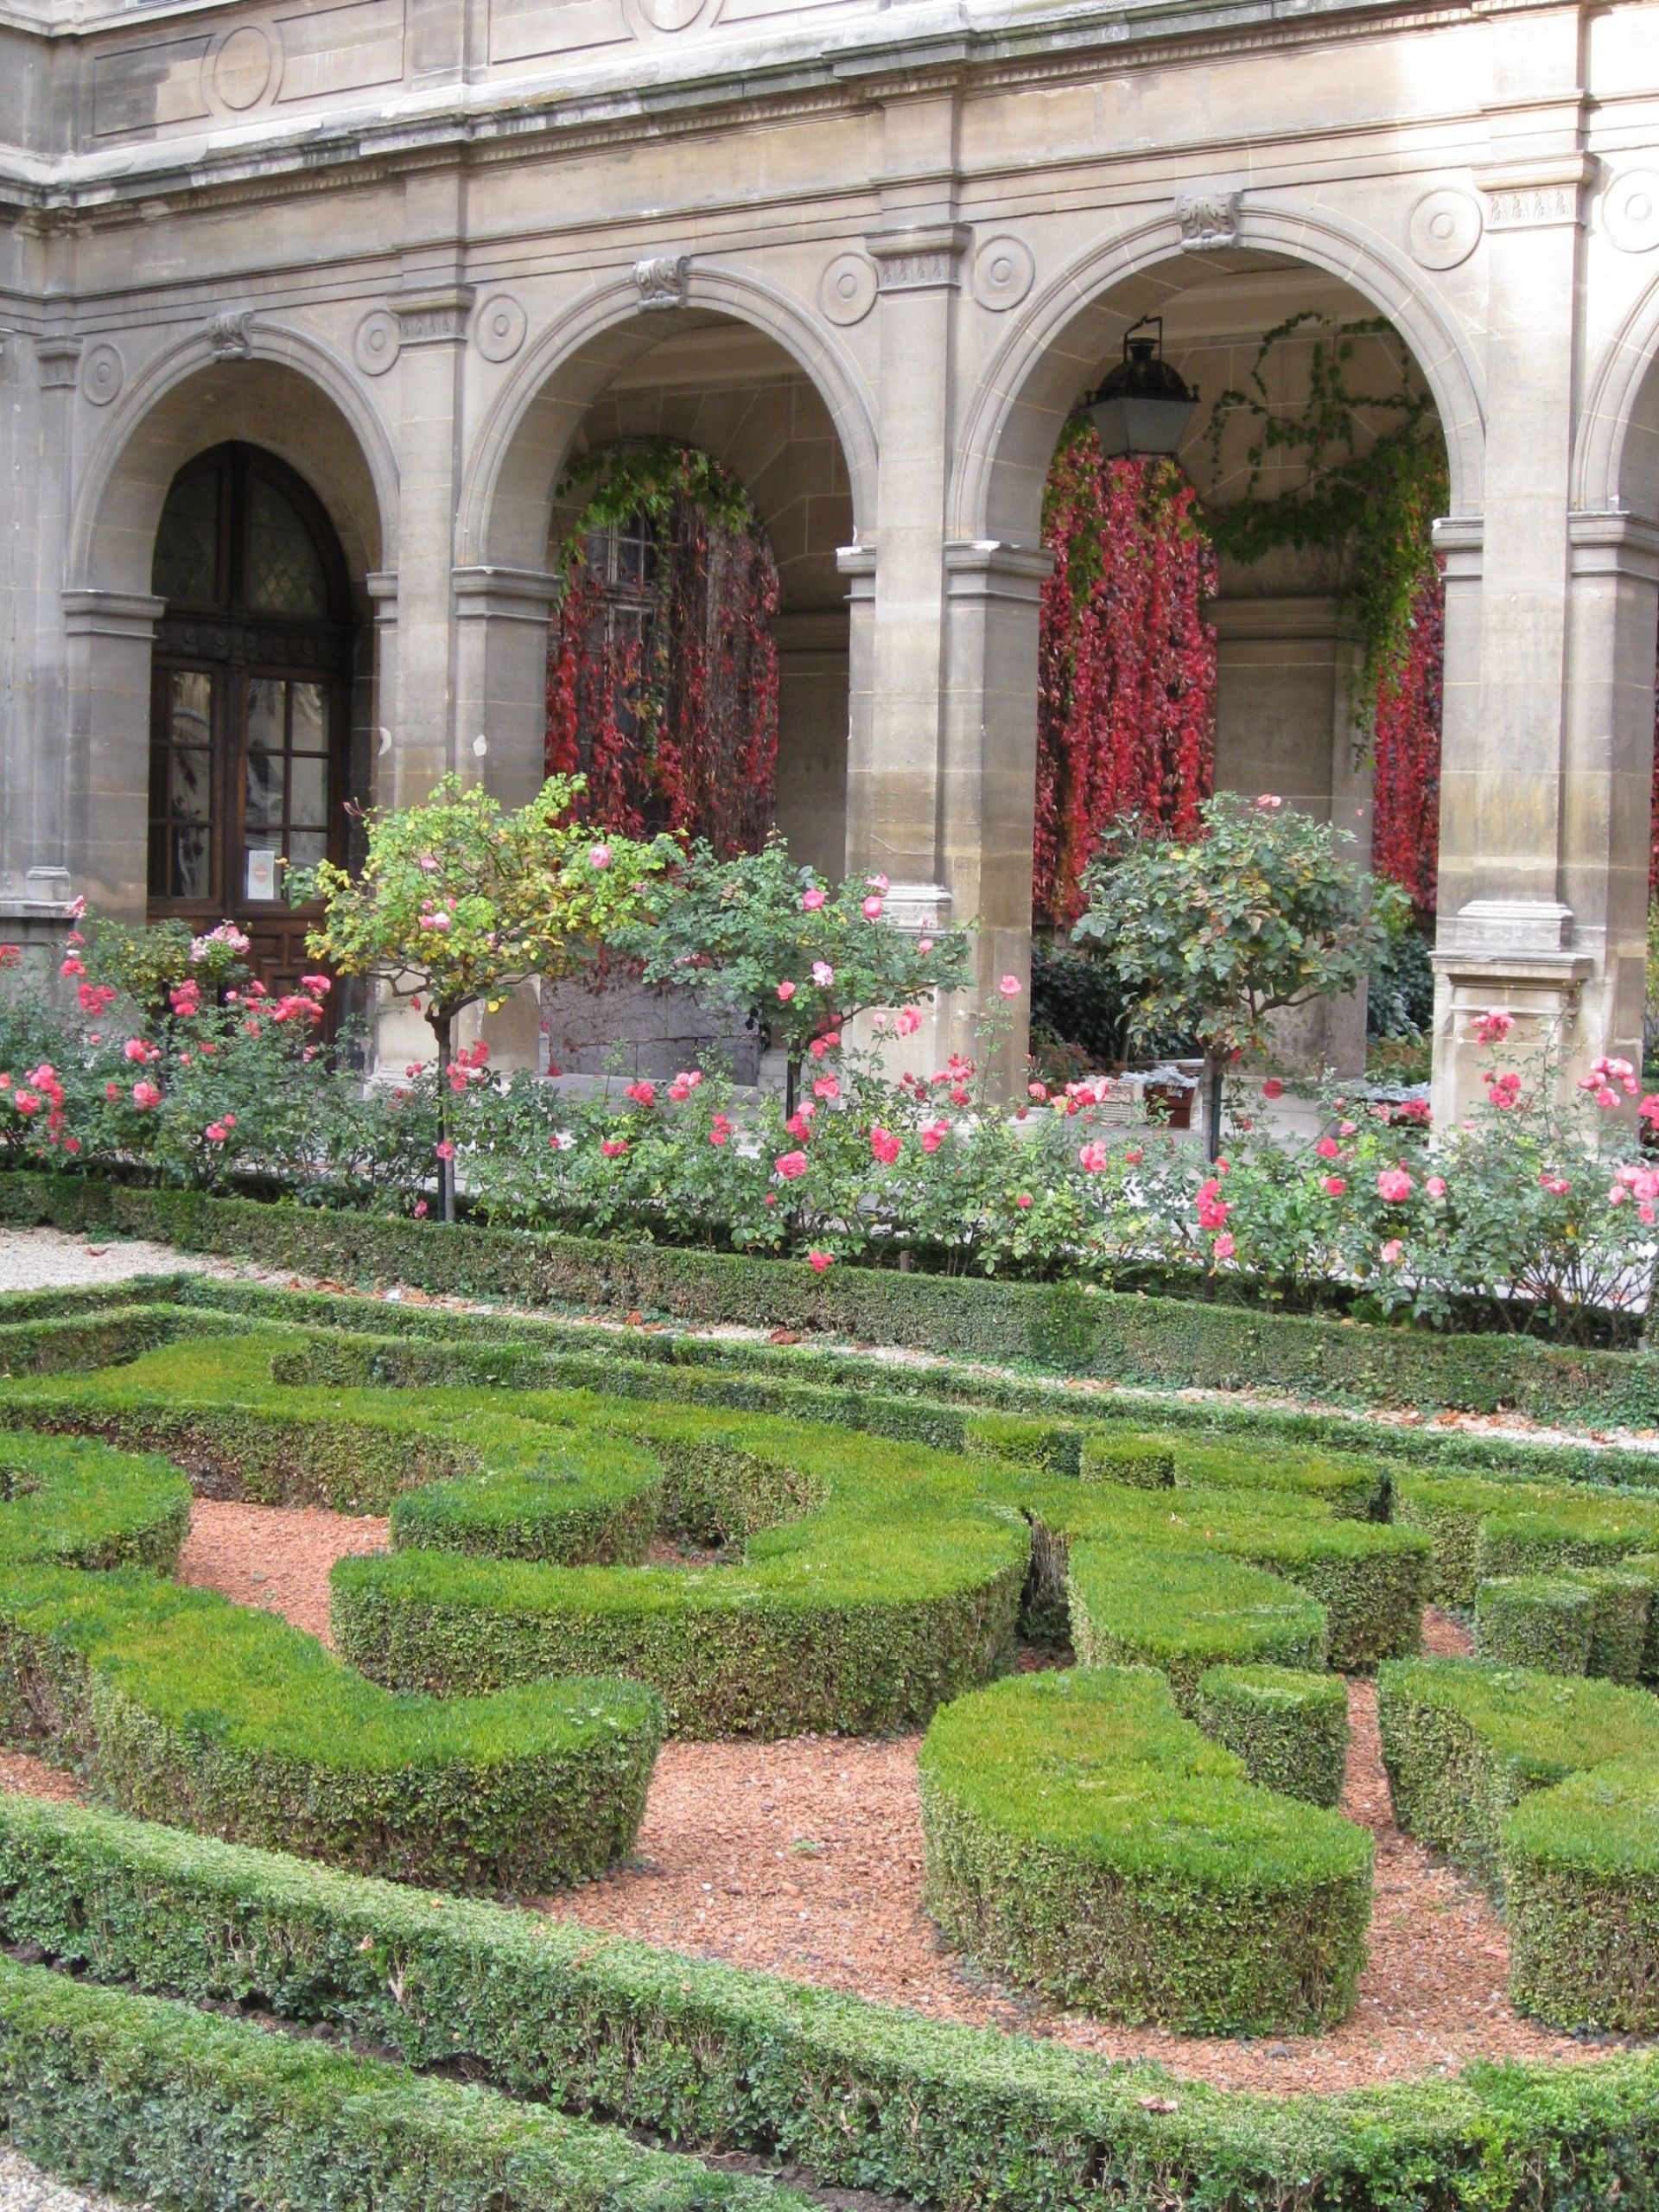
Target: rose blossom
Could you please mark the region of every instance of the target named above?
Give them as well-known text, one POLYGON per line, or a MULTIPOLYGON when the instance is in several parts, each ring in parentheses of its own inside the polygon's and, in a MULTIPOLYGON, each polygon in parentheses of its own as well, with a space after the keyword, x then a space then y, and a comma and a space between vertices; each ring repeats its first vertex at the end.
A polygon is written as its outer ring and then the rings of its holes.
POLYGON ((1403 1169, 1396 1168, 1382 1171, 1376 1178, 1376 1188, 1381 1197, 1388 1203, 1401 1203, 1408 1198, 1414 1186, 1411 1177, 1403 1169))
POLYGON ((588 856, 590 867, 596 870, 603 870, 611 864, 613 855, 610 844, 601 842, 591 849, 588 856))
POLYGON ((1079 1162, 1088 1173, 1103 1173, 1109 1162, 1109 1155, 1104 1144, 1098 1141, 1092 1141, 1083 1146, 1078 1152, 1079 1162))
POLYGON ((1012 975, 1003 975, 999 986, 1000 994, 1006 998, 1011 998, 1020 995, 1021 987, 1019 979, 1012 975))
POLYGON ((1236 1249, 1235 1239, 1230 1233, 1223 1233, 1216 1237, 1213 1248, 1214 1256, 1218 1260, 1225 1260, 1233 1256, 1236 1249))
POLYGON ((601 1140, 600 1147, 602 1156, 610 1159, 619 1158, 626 1154, 629 1147, 626 1140, 601 1140))
POLYGON ((795 1150, 778 1157, 774 1162, 776 1171, 786 1182, 797 1179, 807 1172, 809 1163, 805 1151, 795 1150))
POLYGON ((1427 1179, 1424 1188, 1427 1195, 1434 1199, 1444 1197, 1447 1187, 1445 1179, 1438 1174, 1427 1179))
POLYGON ((825 905, 826 894, 822 888, 811 887, 804 892, 801 900, 802 911, 810 912, 820 910, 825 905))
POLYGON ((1391 1265, 1399 1263, 1403 1255, 1403 1244, 1402 1240, 1396 1237, 1389 1240, 1381 1247, 1380 1256, 1384 1263, 1391 1265))
POLYGON ((832 966, 822 960, 813 962, 811 972, 812 979, 816 986, 822 989, 829 988, 835 982, 835 971, 832 966))
POLYGON ((821 1274, 830 1268, 833 1263, 834 1255, 823 1250, 812 1249, 806 1255, 808 1263, 815 1272, 821 1274))
POLYGON ((869 1139, 872 1154, 876 1160, 885 1166, 891 1166, 899 1159, 902 1147, 902 1141, 899 1135, 877 1124, 872 1128, 869 1139))
POLYGON ((776 996, 780 1002, 787 1003, 796 995, 797 987, 792 981, 785 980, 777 986, 776 996))
POLYGON ((132 1087, 131 1096, 134 1104, 141 1109, 149 1109, 162 1103, 162 1093, 156 1086, 146 1080, 141 1080, 132 1087))
POLYGON ((1323 1178, 1323 1186, 1327 1194, 1336 1198, 1344 1194, 1347 1187, 1345 1179, 1334 1175, 1323 1178))
POLYGON ((1334 1160, 1339 1156, 1340 1147, 1335 1139, 1327 1135, 1319 1139, 1314 1148, 1318 1157, 1327 1160, 1334 1160))
POLYGON ((883 900, 878 896, 873 894, 865 898, 861 905, 861 911, 867 919, 874 921, 880 918, 883 910, 883 900))

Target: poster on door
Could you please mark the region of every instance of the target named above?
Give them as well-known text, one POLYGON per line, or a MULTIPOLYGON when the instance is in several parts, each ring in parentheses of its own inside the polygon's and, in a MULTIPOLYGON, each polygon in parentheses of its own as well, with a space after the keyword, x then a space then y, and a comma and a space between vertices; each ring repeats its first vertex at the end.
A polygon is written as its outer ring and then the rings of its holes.
POLYGON ((246 848, 245 851, 246 867, 245 897, 250 901, 274 899, 277 894, 277 853, 274 849, 246 848))

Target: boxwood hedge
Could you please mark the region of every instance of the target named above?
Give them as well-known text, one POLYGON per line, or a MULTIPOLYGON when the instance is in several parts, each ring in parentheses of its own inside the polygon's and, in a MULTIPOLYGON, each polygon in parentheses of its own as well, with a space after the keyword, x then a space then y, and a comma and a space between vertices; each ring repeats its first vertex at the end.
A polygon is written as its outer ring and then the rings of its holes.
POLYGON ((950 1939, 992 1968, 1083 2009, 1135 2025, 1148 2021, 1189 2032, 1312 2032, 1349 2012, 1363 1960, 1371 1896, 1372 1835, 1339 1816, 1251 1785, 1243 1761, 1179 1715, 1166 1679, 1152 1669, 1104 1668, 1011 1677, 945 1706, 931 1725, 919 1755, 926 1905, 950 1939))
POLYGON ((1341 1679, 1328 1674, 1261 1664, 1217 1666, 1200 1676, 1192 1715, 1205 1733, 1240 1757, 1252 1783, 1328 1808, 1338 1804, 1344 1781, 1349 1734, 1347 1694, 1341 1679))

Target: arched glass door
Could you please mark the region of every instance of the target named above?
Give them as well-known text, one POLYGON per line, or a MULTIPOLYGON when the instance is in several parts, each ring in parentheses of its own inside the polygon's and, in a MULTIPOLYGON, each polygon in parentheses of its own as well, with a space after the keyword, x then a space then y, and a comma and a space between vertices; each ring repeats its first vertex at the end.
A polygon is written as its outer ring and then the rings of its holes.
POLYGON ((271 990, 290 987, 307 965, 303 936, 314 915, 289 906, 283 868, 344 858, 343 806, 352 645, 346 572, 338 542, 317 499, 291 470, 257 448, 230 443, 204 454, 179 474, 167 499, 155 546, 152 591, 167 604, 156 633, 152 676, 149 840, 149 911, 152 921, 175 916, 198 930, 230 917, 251 937, 250 963, 271 990))

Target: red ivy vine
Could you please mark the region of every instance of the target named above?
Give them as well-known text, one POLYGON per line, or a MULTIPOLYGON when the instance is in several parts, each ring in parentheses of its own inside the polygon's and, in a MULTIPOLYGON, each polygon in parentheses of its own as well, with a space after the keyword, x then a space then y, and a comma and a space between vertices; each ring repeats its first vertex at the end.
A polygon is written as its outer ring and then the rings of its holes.
POLYGON ((1215 637, 1201 610, 1216 587, 1213 549, 1197 517, 1196 496, 1173 462, 1105 459, 1091 426, 1070 425, 1052 466, 1045 493, 1044 531, 1055 561, 1041 601, 1033 909, 1038 927, 1066 928, 1083 909, 1082 877, 1108 825, 1132 812, 1185 834, 1196 828, 1198 807, 1211 790, 1214 761, 1215 637))
POLYGON ((768 626, 778 603, 778 573, 764 532, 741 486, 716 462, 696 449, 658 440, 638 448, 607 448, 574 474, 566 488, 588 494, 558 559, 566 586, 551 630, 547 691, 547 771, 587 777, 583 813, 628 836, 658 830, 708 841, 722 859, 762 848, 775 812, 779 658, 768 626), (606 551, 613 529, 626 533, 637 555, 628 575, 610 574, 606 551))
POLYGON ((1445 605, 1444 583, 1438 569, 1421 580, 1412 602, 1408 627, 1401 652, 1377 683, 1374 720, 1374 798, 1371 860, 1374 871, 1403 887, 1425 922, 1433 914, 1437 887, 1445 605))

